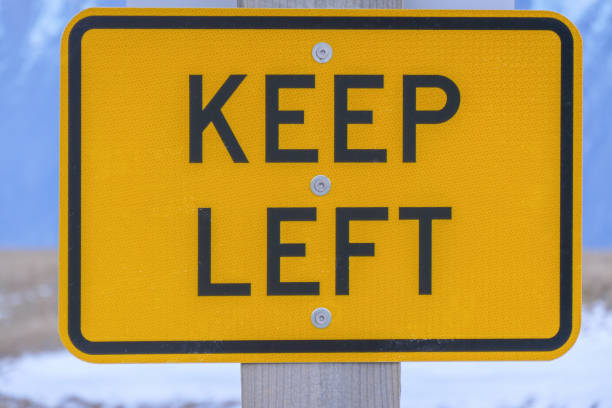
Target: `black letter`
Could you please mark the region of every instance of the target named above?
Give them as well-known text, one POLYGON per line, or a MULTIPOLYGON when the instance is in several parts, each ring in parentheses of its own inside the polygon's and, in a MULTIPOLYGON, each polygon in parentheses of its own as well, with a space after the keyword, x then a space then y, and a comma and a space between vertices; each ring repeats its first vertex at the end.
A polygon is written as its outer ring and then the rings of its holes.
POLYGON ((211 208, 198 208, 198 296, 250 296, 250 283, 211 283, 211 208))
POLYGON ((405 75, 403 80, 404 90, 404 104, 403 108, 404 122, 403 139, 404 137, 403 156, 403 162, 416 162, 416 124, 437 124, 442 123, 448 120, 457 112, 460 101, 460 94, 458 88, 454 82, 447 77, 435 75, 405 75), (446 94, 447 98, 446 105, 441 110, 435 111, 416 111, 416 89, 420 87, 436 87, 442 89, 446 94))
POLYGON ((318 162, 318 150, 288 149, 279 149, 279 124, 304 124, 304 111, 279 111, 279 88, 314 88, 315 84, 315 75, 266 75, 266 162, 318 162))
POLYGON ((220 136, 233 161, 236 162, 249 162, 237 141, 230 127, 221 110, 221 109, 247 75, 230 75, 229 77, 203 110, 202 109, 202 75, 189 75, 190 102, 190 163, 202 163, 202 133, 207 126, 212 122, 220 136))
POLYGON ((267 295, 319 295, 319 282, 280 282, 280 260, 281 256, 290 257, 301 257, 305 256, 305 244, 301 243, 282 244, 280 241, 280 225, 281 221, 316 221, 316 208, 268 208, 268 225, 267 276, 268 282, 267 295))
POLYGON ((335 150, 334 154, 335 162, 386 162, 386 149, 347 149, 347 129, 349 123, 358 124, 370 124, 374 121, 372 111, 349 111, 347 90, 350 88, 383 88, 383 75, 335 75, 335 84, 334 96, 335 104, 334 129, 335 135, 334 144, 335 150))
POLYGON ((415 219, 419 219, 419 295, 429 295, 432 291, 432 219, 451 219, 451 207, 399 207, 399 220, 415 219))
POLYGON ((336 209, 336 295, 349 295, 349 256, 374 256, 374 243, 353 243, 349 242, 349 222, 352 220, 388 220, 388 209, 385 207, 376 207, 344 208, 341 207, 336 209))

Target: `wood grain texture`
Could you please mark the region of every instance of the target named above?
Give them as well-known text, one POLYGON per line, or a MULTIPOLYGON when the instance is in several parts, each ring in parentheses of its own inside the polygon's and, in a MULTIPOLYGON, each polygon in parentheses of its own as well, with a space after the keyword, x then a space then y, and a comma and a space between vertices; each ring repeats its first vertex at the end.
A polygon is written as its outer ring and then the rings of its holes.
POLYGON ((370 8, 385 9, 383 8, 394 9, 402 9, 402 0, 238 0, 238 7, 255 8, 323 8, 346 9, 370 8))
POLYGON ((249 408, 362 408, 369 407, 376 408, 398 408, 400 400, 400 363, 288 363, 286 364, 242 364, 242 408, 249 408))
MULTIPOLYGON (((399 408, 400 400, 400 363, 289 363, 285 364, 241 364, 242 388, 242 408, 399 408)), ((259 8, 334 8, 339 9, 370 8, 402 8, 402 0, 238 0, 238 7, 259 8)))

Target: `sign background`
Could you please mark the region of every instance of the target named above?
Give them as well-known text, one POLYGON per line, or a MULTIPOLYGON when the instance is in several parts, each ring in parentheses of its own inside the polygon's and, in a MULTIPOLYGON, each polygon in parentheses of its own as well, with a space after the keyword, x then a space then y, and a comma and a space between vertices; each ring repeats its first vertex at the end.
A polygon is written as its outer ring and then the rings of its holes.
MULTIPOLYGON (((578 332, 580 308, 580 173, 581 44, 575 28, 557 14, 537 12, 465 12, 266 10, 154 10, 158 16, 384 16, 457 17, 462 29, 416 30, 407 21, 393 20, 409 29, 300 28, 296 20, 274 19, 282 28, 137 29, 144 20, 87 16, 152 14, 150 10, 106 10, 83 12, 67 27, 62 50, 62 111, 60 331, 65 344, 80 357, 94 361, 372 361, 436 359, 552 359, 570 347, 578 332), (417 126, 417 163, 402 163, 402 75, 446 75, 461 89, 461 103, 457 114, 444 124, 417 126), (222 109, 250 162, 233 164, 212 125, 204 131, 204 164, 188 162, 188 74, 204 75, 204 101, 208 100, 230 74, 247 74, 247 78, 222 109), (264 163, 264 74, 316 74, 316 89, 282 90, 280 110, 305 110, 305 125, 280 125, 281 148, 318 148, 319 163, 264 163), (321 296, 266 296, 266 207, 317 207, 317 222, 282 223, 281 242, 306 242, 306 258, 282 258, 282 281, 320 281, 321 296), (385 74, 384 89, 349 90, 349 110, 373 110, 373 125, 349 125, 349 148, 387 148, 387 163, 333 163, 333 76, 337 74, 385 74), (334 295, 335 208, 343 206, 389 206, 389 221, 351 222, 351 242, 375 242, 376 257, 350 258, 350 296, 334 295), (453 206, 453 220, 433 221, 433 295, 418 296, 418 223, 398 220, 398 206, 453 206), (212 207, 212 282, 252 282, 251 297, 197 297, 197 211, 197 207, 212 207), (322 331, 310 325, 310 312, 321 305, 333 311, 332 325, 322 331), (333 180, 329 195, 316 198, 308 189, 311 177, 323 173, 333 180), (312 45, 322 40, 332 44, 334 56, 328 64, 317 64, 310 55, 312 45), (574 82, 560 88, 562 52, 573 49, 574 82), (492 18, 511 17, 512 28, 470 30, 492 18), (573 134, 566 108, 562 111, 562 88, 573 93, 573 134), (70 58, 77 58, 73 44, 80 46, 80 79, 70 58), (551 24, 523 29, 538 18, 551 24)), ((444 105, 444 93, 425 89, 417 94, 418 109, 439 109, 444 105)))

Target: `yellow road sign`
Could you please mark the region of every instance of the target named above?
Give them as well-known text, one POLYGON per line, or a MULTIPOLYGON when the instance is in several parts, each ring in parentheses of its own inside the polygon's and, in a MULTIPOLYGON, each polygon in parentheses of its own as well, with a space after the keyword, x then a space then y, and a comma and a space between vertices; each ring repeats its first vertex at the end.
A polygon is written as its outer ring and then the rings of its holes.
POLYGON ((67 26, 61 48, 61 179, 60 334, 65 345, 81 359, 98 362, 227 361, 249 362, 552 359, 569 349, 579 333, 581 296, 581 42, 578 32, 564 17, 546 12, 305 10, 93 9, 80 14, 67 26))

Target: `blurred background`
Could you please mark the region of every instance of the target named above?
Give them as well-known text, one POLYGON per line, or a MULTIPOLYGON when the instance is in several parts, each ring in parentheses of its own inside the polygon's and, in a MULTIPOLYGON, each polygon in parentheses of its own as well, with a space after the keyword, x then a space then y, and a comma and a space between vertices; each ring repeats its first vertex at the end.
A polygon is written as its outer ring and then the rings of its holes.
MULTIPOLYGON (((80 10, 93 6, 124 7, 126 0, 0 0, 0 407, 93 407, 104 406, 191 407, 240 407, 240 369, 238 364, 92 365, 79 361, 62 348, 57 334, 58 159, 59 99, 59 46, 63 26, 80 10)), ((592 407, 612 407, 612 260, 612 138, 609 124, 612 101, 612 0, 516 0, 516 9, 552 10, 562 13, 575 23, 582 34, 584 44, 583 239, 584 254, 583 273, 584 297, 583 326, 579 341, 568 354, 552 362, 412 363, 402 365, 402 407, 592 407)))

